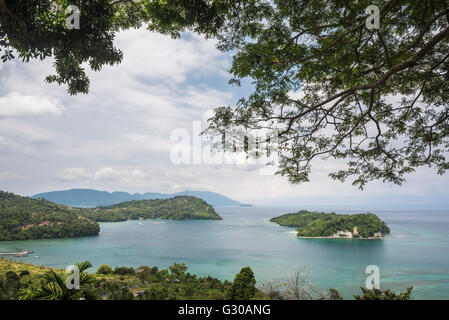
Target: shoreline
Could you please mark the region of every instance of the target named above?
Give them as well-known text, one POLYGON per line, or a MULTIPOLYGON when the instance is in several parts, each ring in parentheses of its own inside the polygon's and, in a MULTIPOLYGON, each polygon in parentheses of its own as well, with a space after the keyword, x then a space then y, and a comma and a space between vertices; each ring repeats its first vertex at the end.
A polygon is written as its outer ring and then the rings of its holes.
POLYGON ((384 239, 383 235, 382 237, 370 237, 366 238, 358 237, 343 237, 325 236, 308 237, 304 236, 297 236, 297 238, 308 239, 337 239, 356 240, 382 240, 384 239))

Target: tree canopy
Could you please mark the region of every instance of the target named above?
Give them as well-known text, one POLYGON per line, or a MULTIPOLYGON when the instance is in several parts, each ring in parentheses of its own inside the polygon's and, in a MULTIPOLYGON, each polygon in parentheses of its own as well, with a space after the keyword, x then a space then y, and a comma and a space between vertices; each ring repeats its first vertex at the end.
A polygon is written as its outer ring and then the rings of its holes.
POLYGON ((35 0, 31 1, 0 0, 0 47, 4 49, 3 60, 11 59, 14 49, 23 60, 54 56, 56 73, 48 77, 47 81, 67 85, 70 94, 87 93, 89 81, 81 64, 85 62, 96 72, 104 65, 120 63, 123 53, 112 45, 116 31, 147 24, 148 29, 177 37, 186 29, 219 39, 219 49, 231 52, 233 56, 231 83, 237 85, 245 78, 253 79, 254 90, 249 96, 240 100, 236 106, 219 106, 210 122, 209 132, 225 135, 234 129, 242 129, 248 137, 257 129, 266 129, 270 132, 264 140, 251 143, 244 139, 245 149, 256 148, 261 155, 264 145, 276 140, 280 157, 278 174, 285 176, 293 183, 309 181, 312 162, 319 158, 339 159, 347 163, 329 175, 338 180, 353 179, 353 184, 363 188, 368 181, 377 180, 399 184, 403 183, 407 174, 422 166, 430 166, 442 175, 449 167, 447 159, 449 127, 449 5, 447 0, 374 1, 316 0, 181 0, 153 1, 135 0, 69 1, 79 6, 81 13, 80 30, 66 30, 64 10, 68 1, 35 0), (372 15, 365 11, 371 4, 379 7, 379 29, 366 28, 366 19, 372 15))
MULTIPOLYGON (((24 300, 76 300, 81 299, 90 300, 94 299, 109 300, 199 300, 224 299, 226 290, 232 285, 229 281, 224 281, 208 276, 202 277, 188 272, 185 263, 175 263, 167 269, 160 270, 156 267, 141 266, 136 271, 131 267, 115 267, 112 273, 108 265, 102 265, 101 271, 107 271, 107 275, 102 272, 88 273, 88 269, 92 267, 91 263, 87 261, 76 264, 80 272, 80 288, 67 289, 66 283, 70 274, 61 269, 33 265, 11 260, 0 259, 0 299, 11 300, 19 299, 24 300), (29 276, 20 279, 17 274, 24 266, 29 270, 29 276)), ((256 289, 254 298, 267 298, 262 292, 256 289)))
POLYGON ((181 220, 222 220, 222 217, 217 213, 213 207, 201 199, 191 196, 177 196, 173 198, 148 200, 136 200, 119 203, 111 206, 101 207, 90 210, 80 210, 82 215, 94 221, 101 222, 106 222, 125 221, 129 219, 158 219, 181 220))
POLYGON ((255 286, 256 280, 253 272, 250 267, 244 267, 235 277, 234 281, 231 285, 226 292, 226 298, 230 300, 249 300, 253 297, 257 290, 255 286))
POLYGON ((246 6, 219 36, 221 48, 235 52, 231 71, 235 78, 231 81, 237 84, 246 77, 253 79, 254 91, 249 97, 240 100, 236 107, 224 106, 217 108, 209 130, 226 134, 232 128, 240 127, 248 132, 267 127, 271 133, 267 140, 278 138, 280 157, 278 174, 285 176, 293 183, 308 182, 312 162, 319 158, 343 159, 347 164, 329 176, 342 181, 353 177, 353 184, 362 187, 371 180, 380 180, 397 184, 404 182, 406 175, 421 166, 432 166, 442 175, 449 166, 447 159, 449 126, 449 5, 447 1, 412 0, 408 1, 331 1, 263 0, 249 2, 246 6), (367 29, 365 9, 371 4, 379 5, 380 29, 367 29))
POLYGON ((217 5, 213 2, 198 0, 150 1, 146 0, 0 0, 0 57, 4 62, 14 59, 16 55, 26 63, 31 59, 43 59, 54 57, 55 74, 46 77, 47 82, 67 85, 69 94, 88 93, 89 83, 83 64, 87 64, 93 71, 99 71, 104 65, 115 65, 122 61, 123 54, 121 50, 115 47, 113 41, 117 32, 121 30, 140 27, 145 22, 150 30, 159 30, 177 37, 180 31, 188 27, 199 32, 210 33, 209 29, 218 24, 217 5), (67 28, 67 21, 76 10, 68 10, 69 6, 76 6, 79 10, 79 28, 67 28))
POLYGON ((99 235, 100 227, 101 226, 78 213, 82 211, 88 211, 88 209, 75 209, 56 204, 42 199, 34 199, 0 191, 0 241, 12 240, 60 238, 82 237, 99 235))

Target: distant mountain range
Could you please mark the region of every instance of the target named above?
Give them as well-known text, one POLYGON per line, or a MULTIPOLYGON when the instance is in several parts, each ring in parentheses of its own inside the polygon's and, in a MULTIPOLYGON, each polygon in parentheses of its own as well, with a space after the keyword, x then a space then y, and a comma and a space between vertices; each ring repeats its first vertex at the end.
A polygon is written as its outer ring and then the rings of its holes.
POLYGON ((108 206, 127 201, 140 200, 165 199, 184 195, 197 197, 205 201, 212 206, 249 206, 217 193, 206 191, 186 191, 170 194, 156 193, 150 192, 141 194, 137 193, 132 194, 125 192, 110 192, 87 189, 70 189, 72 190, 56 191, 37 194, 31 197, 35 199, 42 198, 52 202, 68 206, 83 207, 87 207, 108 206))

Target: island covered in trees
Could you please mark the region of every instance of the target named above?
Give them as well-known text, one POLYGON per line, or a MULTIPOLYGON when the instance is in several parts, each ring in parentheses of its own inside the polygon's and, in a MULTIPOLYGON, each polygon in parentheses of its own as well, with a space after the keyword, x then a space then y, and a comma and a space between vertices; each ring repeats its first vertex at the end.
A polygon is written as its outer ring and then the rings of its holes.
POLYGON ((311 212, 303 210, 296 213, 291 213, 272 218, 270 221, 286 227, 296 227, 297 237, 312 238, 345 238, 368 239, 381 239, 385 235, 390 233, 389 227, 374 214, 370 213, 360 214, 339 214, 333 213, 311 212))
POLYGON ((54 238, 66 238, 98 235, 100 230, 99 222, 109 222, 124 221, 130 219, 155 219, 188 220, 199 219, 218 220, 222 219, 210 205, 198 198, 190 196, 182 196, 166 199, 133 201, 117 204, 109 207, 89 208, 78 208, 59 205, 43 199, 34 199, 0 191, 0 241, 9 240, 43 239, 54 238))
POLYGON ((119 203, 114 205, 87 210, 83 210, 83 215, 97 222, 105 222, 124 221, 130 219, 155 219, 186 220, 194 220, 198 219, 205 220, 221 220, 222 216, 218 215, 213 207, 201 199, 191 196, 179 196, 167 199, 145 200, 137 200, 119 203))

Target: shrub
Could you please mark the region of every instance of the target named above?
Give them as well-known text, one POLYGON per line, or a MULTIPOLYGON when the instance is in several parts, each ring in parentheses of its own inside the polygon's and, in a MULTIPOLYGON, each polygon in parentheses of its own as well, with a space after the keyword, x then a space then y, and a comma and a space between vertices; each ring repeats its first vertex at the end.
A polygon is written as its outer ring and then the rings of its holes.
POLYGON ((30 274, 28 270, 20 270, 19 272, 19 276, 21 277, 29 275, 27 276, 31 275, 30 274))
POLYGON ((108 265, 106 264, 101 265, 97 270, 96 273, 99 274, 107 275, 113 273, 113 272, 112 268, 108 265))
POLYGON ((250 267, 244 267, 236 276, 233 283, 226 292, 226 299, 231 300, 247 300, 251 299, 254 295, 256 291, 256 287, 255 286, 256 282, 254 274, 250 267))
POLYGON ((19 276, 13 271, 7 271, 5 274, 5 279, 6 277, 7 281, 15 282, 20 280, 19 276))

